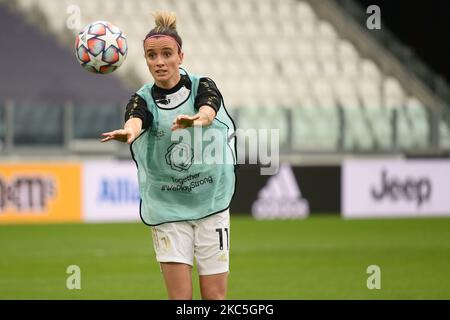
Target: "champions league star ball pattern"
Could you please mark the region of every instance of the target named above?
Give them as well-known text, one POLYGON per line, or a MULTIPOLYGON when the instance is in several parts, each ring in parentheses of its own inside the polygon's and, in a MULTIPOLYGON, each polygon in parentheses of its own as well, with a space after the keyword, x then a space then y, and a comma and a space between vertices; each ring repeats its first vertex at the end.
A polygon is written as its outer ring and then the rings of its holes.
POLYGON ((128 49, 126 37, 119 28, 107 21, 96 21, 86 26, 76 37, 76 57, 83 68, 93 73, 106 74, 113 72, 122 64, 126 57, 128 49))

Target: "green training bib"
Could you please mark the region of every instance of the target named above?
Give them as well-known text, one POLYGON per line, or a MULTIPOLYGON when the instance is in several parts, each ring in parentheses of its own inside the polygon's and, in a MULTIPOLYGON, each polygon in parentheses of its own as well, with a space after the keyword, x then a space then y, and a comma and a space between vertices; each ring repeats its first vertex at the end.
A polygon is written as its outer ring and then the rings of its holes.
POLYGON ((191 91, 187 100, 178 106, 170 109, 165 109, 158 107, 151 94, 152 82, 145 85, 136 93, 146 101, 148 109, 153 115, 153 120, 149 129, 142 132, 138 138, 132 143, 130 148, 138 169, 138 178, 141 201, 140 208, 140 214, 144 224, 155 225, 170 222, 200 219, 209 215, 220 212, 229 208, 235 189, 235 176, 234 167, 236 163, 235 128, 233 121, 226 111, 223 101, 214 121, 209 127, 203 128, 196 127, 171 131, 172 122, 180 114, 193 115, 198 112, 194 107, 200 76, 196 75, 188 75, 192 83, 191 91))

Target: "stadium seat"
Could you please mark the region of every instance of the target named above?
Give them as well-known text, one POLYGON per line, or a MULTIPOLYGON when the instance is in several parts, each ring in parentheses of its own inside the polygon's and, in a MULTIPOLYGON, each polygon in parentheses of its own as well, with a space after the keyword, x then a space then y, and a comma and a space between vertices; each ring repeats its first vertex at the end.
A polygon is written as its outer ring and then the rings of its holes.
POLYGON ((316 58, 317 58, 321 61, 323 61, 334 60, 335 56, 335 51, 336 51, 334 42, 329 40, 330 39, 322 38, 315 41, 315 48, 316 58))
POLYGON ((312 100, 311 96, 309 98, 305 96, 304 98, 305 104, 289 108, 291 112, 292 130, 292 136, 296 138, 292 138, 292 148, 294 151, 298 151, 315 150, 318 146, 315 132, 317 131, 316 127, 317 119, 319 116, 315 109, 314 102, 308 102, 308 100, 312 100))
POLYGON ((295 19, 284 19, 280 21, 279 20, 280 30, 280 35, 282 35, 285 39, 289 39, 291 40, 287 42, 292 46, 292 42, 298 41, 298 36, 299 36, 298 32, 298 28, 294 20, 295 19))
POLYGON ((372 149, 375 147, 373 134, 365 116, 362 108, 356 98, 356 97, 349 96, 344 99, 339 100, 344 120, 344 131, 343 144, 344 150, 353 151, 367 151, 372 149))
POLYGON ((339 58, 341 62, 350 61, 355 61, 359 56, 359 54, 357 50, 353 44, 348 40, 343 39, 345 40, 341 40, 338 44, 338 51, 337 53, 339 58))
POLYGON ((382 87, 383 92, 384 104, 386 108, 397 108, 404 105, 405 94, 398 80, 392 77, 386 77, 383 82, 383 89, 382 87))
POLYGON ((228 19, 233 16, 235 12, 234 3, 231 1, 216 1, 215 4, 217 5, 216 10, 214 13, 220 12, 221 19, 228 19))
POLYGON ((74 131, 74 139, 98 139, 102 132, 112 130, 121 126, 123 122, 123 108, 116 106, 95 104, 84 104, 77 107, 77 112, 74 113, 74 121, 73 125, 74 131))
POLYGON ((280 21, 285 20, 290 20, 294 18, 294 4, 292 1, 288 1, 282 0, 284 1, 279 1, 274 3, 275 10, 274 11, 276 16, 280 21))
POLYGON ((363 78, 370 80, 374 82, 379 82, 381 78, 381 73, 378 67, 373 60, 365 59, 364 58, 361 62, 361 68, 360 66, 361 73, 363 78))
POLYGON ((314 44, 311 40, 306 37, 300 37, 297 42, 293 44, 295 52, 299 60, 299 61, 303 62, 305 60, 309 60, 313 59, 315 54, 314 51, 314 44))
POLYGON ((302 63, 302 67, 303 75, 307 78, 312 79, 317 78, 319 77, 321 73, 321 69, 318 61, 314 59, 309 59, 311 60, 304 60, 302 63))
MULTIPOLYGON (((354 79, 355 81, 356 82, 360 72, 359 68, 359 64, 354 61, 346 61, 344 62, 340 61, 339 64, 339 70, 341 70, 341 76, 350 79, 354 79)), ((339 83, 338 81, 337 84, 339 83)))
POLYGON ((302 21, 311 21, 316 20, 317 17, 314 11, 309 3, 305 1, 295 1, 295 6, 294 10, 297 18, 302 21))
POLYGON ((361 80, 358 87, 360 99, 362 103, 362 109, 365 120, 372 133, 375 140, 374 148, 381 150, 390 150, 393 146, 393 125, 392 120, 393 114, 392 110, 383 106, 378 82, 373 80, 372 75, 361 80))
POLYGON ((321 67, 324 78, 332 80, 329 82, 333 82, 333 86, 336 83, 341 74, 340 70, 339 69, 338 62, 334 59, 325 59, 327 60, 322 60, 321 67))
POLYGON ((61 146, 64 142, 63 119, 63 107, 59 105, 38 103, 24 103, 14 104, 14 144, 18 146, 47 146, 45 145, 61 146), (40 112, 34 112, 37 108, 40 112))
POLYGON ((316 21, 314 20, 303 20, 300 25, 300 34, 301 36, 306 38, 313 39, 316 35, 317 30, 316 29, 316 21))
POLYGON ((439 148, 445 150, 450 150, 450 130, 448 122, 441 120, 439 123, 439 148))
POLYGON ((192 2, 194 6, 194 10, 202 17, 206 17, 208 18, 212 16, 217 12, 217 8, 216 7, 217 1, 201 0, 197 0, 192 2))
POLYGON ((427 148, 430 144, 430 136, 429 117, 428 112, 426 108, 417 98, 409 96, 406 100, 406 109, 405 109, 407 117, 409 118, 413 128, 412 132, 414 138, 416 148, 427 148))
POLYGON ((415 144, 412 124, 406 116, 403 108, 397 109, 396 126, 397 140, 396 138, 397 145, 395 146, 401 150, 408 150, 414 148, 415 144))
POLYGON ((287 146, 288 134, 287 114, 285 109, 280 107, 275 108, 272 106, 254 106, 252 107, 243 107, 238 110, 237 128, 244 129, 255 129, 258 137, 266 140, 270 144, 270 137, 271 129, 279 129, 279 144, 282 148, 287 146), (265 132, 268 135, 264 135, 265 132))
POLYGON ((336 103, 332 89, 329 84, 325 79, 321 78, 317 78, 312 80, 312 90, 313 94, 317 97, 317 102, 320 107, 335 107, 336 103))
POLYGON ((305 89, 301 95, 301 105, 290 108, 293 126, 292 127, 293 138, 292 145, 292 149, 299 151, 315 150, 328 151, 337 149, 337 143, 339 135, 339 123, 336 106, 325 105, 321 106, 317 100, 305 89))
POLYGON ((333 42, 337 40, 338 36, 337 32, 334 26, 329 22, 324 20, 320 20, 317 27, 318 33, 319 38, 327 40, 333 42))
POLYGON ((236 1, 235 4, 235 8, 238 13, 241 17, 250 17, 253 15, 255 6, 256 6, 255 1, 249 0, 247 1, 236 1))

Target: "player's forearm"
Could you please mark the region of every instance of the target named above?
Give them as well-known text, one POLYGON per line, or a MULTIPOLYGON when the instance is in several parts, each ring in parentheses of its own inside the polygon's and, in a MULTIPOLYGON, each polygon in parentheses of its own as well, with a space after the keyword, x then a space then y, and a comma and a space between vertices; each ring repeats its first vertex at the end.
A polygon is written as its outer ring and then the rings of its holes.
POLYGON ((138 136, 140 133, 142 129, 142 120, 139 118, 129 118, 131 119, 127 120, 124 126, 124 129, 127 130, 131 130, 134 135, 134 136, 138 136))
POLYGON ((200 126, 205 127, 211 125, 215 117, 215 112, 211 107, 207 106, 202 106, 197 114, 199 117, 198 119, 194 121, 194 126, 200 126))

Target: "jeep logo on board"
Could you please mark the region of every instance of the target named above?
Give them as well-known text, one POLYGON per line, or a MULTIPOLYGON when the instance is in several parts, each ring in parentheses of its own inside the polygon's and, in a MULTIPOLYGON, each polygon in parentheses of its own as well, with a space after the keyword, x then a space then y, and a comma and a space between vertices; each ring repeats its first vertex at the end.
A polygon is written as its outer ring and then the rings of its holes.
POLYGON ((406 177, 403 181, 396 177, 388 177, 387 171, 383 169, 381 176, 381 186, 371 188, 371 196, 377 201, 381 201, 386 198, 387 198, 394 202, 404 200, 417 203, 417 207, 420 207, 424 202, 428 202, 430 200, 432 192, 432 185, 430 179, 426 177, 417 178, 406 177))

